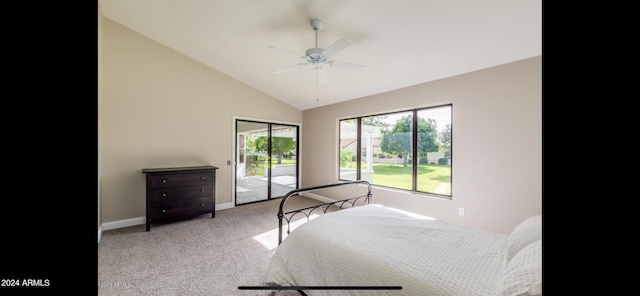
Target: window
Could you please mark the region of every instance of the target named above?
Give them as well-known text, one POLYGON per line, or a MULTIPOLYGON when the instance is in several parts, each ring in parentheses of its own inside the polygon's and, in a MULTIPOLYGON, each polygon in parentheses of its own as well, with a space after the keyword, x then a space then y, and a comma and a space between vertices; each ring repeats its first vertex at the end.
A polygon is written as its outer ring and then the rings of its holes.
POLYGON ((375 185, 411 191, 451 197, 451 161, 452 105, 439 106, 363 117, 359 117, 340 120, 339 163, 339 180, 366 180, 375 185))

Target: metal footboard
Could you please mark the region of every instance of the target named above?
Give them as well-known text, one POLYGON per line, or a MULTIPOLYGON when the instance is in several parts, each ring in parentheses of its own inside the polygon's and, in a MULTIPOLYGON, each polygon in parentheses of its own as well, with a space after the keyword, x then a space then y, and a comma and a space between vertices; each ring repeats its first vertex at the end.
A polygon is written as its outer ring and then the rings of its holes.
POLYGON ((338 210, 344 209, 346 207, 355 207, 358 200, 362 199, 363 204, 370 204, 372 195, 370 183, 364 180, 358 180, 339 183, 324 185, 293 190, 286 194, 282 199, 279 207, 278 216, 279 222, 278 245, 280 245, 283 239, 283 220, 286 220, 287 224, 287 234, 290 234, 290 222, 294 216, 301 213, 306 216, 308 222, 312 212, 321 210, 324 214, 331 208, 338 210), (321 204, 309 207, 284 212, 284 208, 287 201, 290 197, 324 189, 335 187, 354 185, 357 184, 367 185, 367 193, 362 195, 358 195, 347 198, 321 204))

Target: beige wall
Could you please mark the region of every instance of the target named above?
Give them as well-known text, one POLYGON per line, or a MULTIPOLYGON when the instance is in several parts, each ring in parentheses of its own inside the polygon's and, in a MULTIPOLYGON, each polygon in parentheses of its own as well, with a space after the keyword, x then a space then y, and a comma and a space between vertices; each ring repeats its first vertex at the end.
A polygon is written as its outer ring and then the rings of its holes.
POLYGON ((101 57, 100 78, 102 82, 102 92, 99 96, 101 118, 99 128, 100 150, 99 154, 100 200, 101 223, 143 218, 145 214, 145 175, 140 171, 144 168, 179 166, 210 165, 219 167, 217 173, 216 204, 232 203, 232 167, 226 164, 227 160, 233 160, 234 137, 233 132, 233 116, 293 123, 302 123, 302 112, 295 108, 208 67, 104 17, 99 28, 102 40, 99 44, 101 57))
POLYGON ((304 111, 302 133, 304 140, 301 145, 303 167, 302 171, 302 186, 314 186, 335 182, 338 177, 337 151, 338 139, 338 119, 360 115, 371 115, 389 111, 453 103, 452 200, 377 188, 373 189, 373 202, 416 212, 452 222, 507 234, 520 222, 529 216, 542 213, 542 133, 541 56, 521 61, 424 84, 337 104, 304 111), (458 215, 458 207, 465 207, 465 216, 458 215))
POLYGON ((302 187, 337 182, 337 167, 338 119, 347 117, 449 103, 453 103, 453 200, 374 188, 374 202, 402 208, 456 223, 506 233, 526 217, 540 213, 542 208, 542 139, 541 56, 526 60, 330 106, 301 111, 105 18, 99 12, 98 29, 98 101, 99 105, 98 148, 98 226, 106 223, 145 217, 145 186, 143 168, 210 164, 220 168, 217 173, 217 204, 232 203, 232 167, 226 165, 226 160, 233 160, 233 116, 293 123, 303 123, 301 132, 301 168, 302 187), (465 207, 465 216, 458 216, 458 207, 465 207))

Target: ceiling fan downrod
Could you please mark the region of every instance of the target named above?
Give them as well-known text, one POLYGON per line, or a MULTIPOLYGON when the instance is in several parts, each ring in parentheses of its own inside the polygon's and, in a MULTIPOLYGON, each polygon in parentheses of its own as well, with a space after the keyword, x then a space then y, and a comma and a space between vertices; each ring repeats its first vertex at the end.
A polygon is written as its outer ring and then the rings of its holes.
POLYGON ((311 19, 311 25, 315 32, 315 47, 309 49, 304 52, 307 58, 307 61, 317 66, 319 63, 326 62, 326 56, 322 55, 323 49, 318 47, 318 33, 324 26, 321 20, 317 19, 311 19))

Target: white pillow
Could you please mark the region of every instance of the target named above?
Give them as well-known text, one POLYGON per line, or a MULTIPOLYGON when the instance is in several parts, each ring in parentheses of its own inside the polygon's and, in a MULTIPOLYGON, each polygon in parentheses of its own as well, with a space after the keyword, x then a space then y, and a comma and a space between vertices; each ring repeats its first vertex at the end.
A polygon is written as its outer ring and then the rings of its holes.
POLYGON ((498 286, 498 296, 529 295, 542 295, 542 240, 537 240, 521 250, 509 261, 504 270, 498 286))
POLYGON ((511 260, 520 250, 533 242, 542 238, 542 215, 535 215, 537 216, 532 216, 526 219, 514 228, 507 241, 507 255, 506 259, 511 260))

